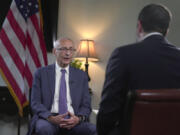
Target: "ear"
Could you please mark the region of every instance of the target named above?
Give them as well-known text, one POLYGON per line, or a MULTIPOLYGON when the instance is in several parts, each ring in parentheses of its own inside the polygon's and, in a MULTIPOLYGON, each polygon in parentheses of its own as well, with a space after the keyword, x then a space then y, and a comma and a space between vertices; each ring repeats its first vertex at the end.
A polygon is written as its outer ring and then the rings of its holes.
POLYGON ((164 36, 168 36, 167 35, 169 32, 169 28, 168 28, 164 36))
POLYGON ((141 23, 142 22, 138 20, 137 27, 138 33, 142 33, 143 32, 143 28, 141 23))
POLYGON ((53 48, 52 52, 55 56, 56 54, 56 50, 57 49, 53 48))

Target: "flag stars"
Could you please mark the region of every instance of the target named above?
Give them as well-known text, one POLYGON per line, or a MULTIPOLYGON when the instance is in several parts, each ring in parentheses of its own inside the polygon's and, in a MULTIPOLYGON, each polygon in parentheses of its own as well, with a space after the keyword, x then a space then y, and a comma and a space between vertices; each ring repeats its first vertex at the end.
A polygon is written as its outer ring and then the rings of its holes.
POLYGON ((35 8, 38 8, 38 4, 37 5, 36 3, 35 8))
POLYGON ((21 2, 18 3, 18 7, 24 18, 26 19, 34 14, 39 11, 39 6, 37 0, 16 0, 21 2))
POLYGON ((30 6, 32 6, 32 3, 30 2, 27 4, 30 6))
POLYGON ((25 7, 22 5, 20 5, 20 8, 23 9, 25 7))

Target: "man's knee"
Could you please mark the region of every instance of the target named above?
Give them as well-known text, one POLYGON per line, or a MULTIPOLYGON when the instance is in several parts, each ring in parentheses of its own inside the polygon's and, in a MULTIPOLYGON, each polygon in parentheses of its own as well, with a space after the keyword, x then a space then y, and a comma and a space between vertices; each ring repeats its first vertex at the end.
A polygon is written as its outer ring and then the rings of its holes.
POLYGON ((97 135, 96 132, 96 126, 93 124, 86 122, 84 123, 82 123, 76 126, 72 129, 73 132, 72 133, 76 135, 97 135))
POLYGON ((89 135, 97 135, 96 126, 93 124, 89 123, 89 127, 88 125, 89 131, 92 133, 89 135))
POLYGON ((53 125, 47 121, 42 119, 39 119, 36 123, 35 131, 37 135, 54 135, 57 129, 56 129, 55 125, 53 125))

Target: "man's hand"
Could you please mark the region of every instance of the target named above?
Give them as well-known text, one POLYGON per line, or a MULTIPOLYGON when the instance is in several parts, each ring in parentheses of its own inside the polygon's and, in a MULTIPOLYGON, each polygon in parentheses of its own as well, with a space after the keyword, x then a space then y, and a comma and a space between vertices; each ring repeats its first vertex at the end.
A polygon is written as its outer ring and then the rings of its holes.
POLYGON ((68 113, 68 114, 70 118, 68 119, 64 119, 60 122, 62 123, 58 125, 62 128, 70 129, 77 125, 80 121, 80 119, 76 116, 73 114, 69 112, 68 113))
POLYGON ((63 122, 65 118, 65 117, 69 115, 69 113, 65 113, 65 114, 53 116, 49 116, 47 120, 52 123, 55 124, 59 125, 59 124, 63 123, 63 122))

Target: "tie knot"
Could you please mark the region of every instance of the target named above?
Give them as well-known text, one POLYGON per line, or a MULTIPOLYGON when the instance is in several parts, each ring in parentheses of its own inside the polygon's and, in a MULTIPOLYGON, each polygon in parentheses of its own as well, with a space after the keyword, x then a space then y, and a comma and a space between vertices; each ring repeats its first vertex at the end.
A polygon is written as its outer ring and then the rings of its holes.
POLYGON ((65 69, 61 69, 62 74, 65 74, 66 72, 66 70, 65 69))

